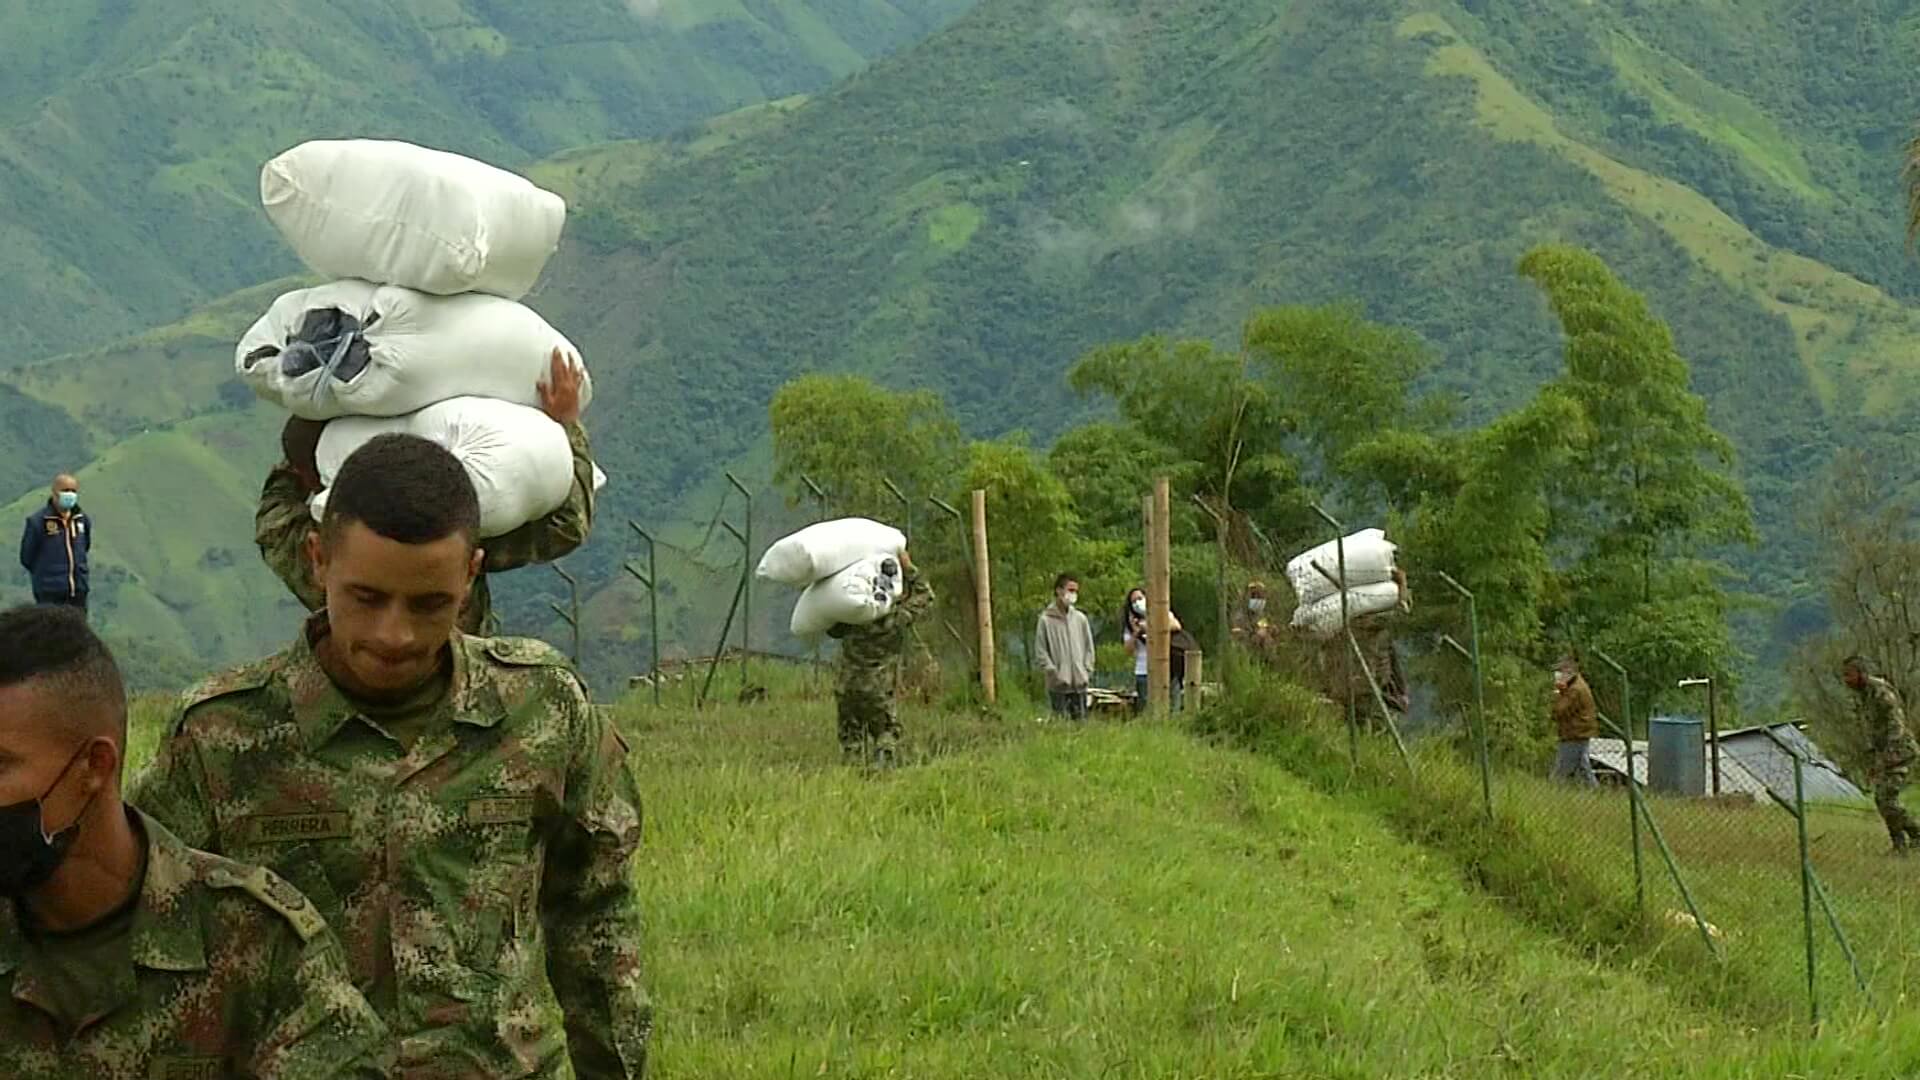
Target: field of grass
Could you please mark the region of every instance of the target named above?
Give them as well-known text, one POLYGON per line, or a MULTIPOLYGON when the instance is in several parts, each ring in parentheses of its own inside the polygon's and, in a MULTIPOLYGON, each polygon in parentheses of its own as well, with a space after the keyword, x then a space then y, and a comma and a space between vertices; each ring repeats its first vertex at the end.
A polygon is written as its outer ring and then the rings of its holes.
MULTIPOLYGON (((1471 881, 1448 848, 1416 840, 1360 786, 1339 794, 1261 754, 1211 745, 1169 725, 1038 725, 1028 713, 907 711, 910 767, 881 776, 839 767, 829 703, 783 696, 802 689, 790 681, 774 703, 693 711, 630 699, 616 707, 648 802, 648 843, 638 873, 649 913, 650 980, 660 1014, 654 1075, 665 1077, 1570 1077, 1594 1075, 1664 1077, 1891 1076, 1920 1053, 1916 1030, 1852 1019, 1814 1043, 1793 1025, 1763 1025, 1677 989, 1656 966, 1578 941, 1471 881)), ((152 698, 141 706, 132 757, 147 755, 166 703, 152 698)))

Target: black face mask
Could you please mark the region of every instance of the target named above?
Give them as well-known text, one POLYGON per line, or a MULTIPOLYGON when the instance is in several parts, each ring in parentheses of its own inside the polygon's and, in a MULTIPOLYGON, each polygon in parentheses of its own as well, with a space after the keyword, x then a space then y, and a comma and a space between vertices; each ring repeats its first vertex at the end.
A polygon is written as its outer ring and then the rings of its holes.
POLYGON ((71 824, 56 834, 46 834, 43 816, 43 802, 66 777, 72 766, 88 748, 84 746, 72 756, 52 783, 38 798, 0 807, 0 896, 17 899, 45 884, 59 867, 76 839, 79 825, 94 799, 91 795, 71 824))

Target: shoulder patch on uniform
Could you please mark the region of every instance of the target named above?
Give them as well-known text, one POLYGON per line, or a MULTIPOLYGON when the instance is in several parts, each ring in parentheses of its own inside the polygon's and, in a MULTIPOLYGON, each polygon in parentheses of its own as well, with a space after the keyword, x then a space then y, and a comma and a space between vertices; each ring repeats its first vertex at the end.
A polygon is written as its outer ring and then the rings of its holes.
POLYGON ((503 665, 528 667, 543 666, 571 668, 572 664, 566 656, 548 643, 534 639, 511 637, 496 637, 485 640, 483 648, 489 657, 503 665))
POLYGON ((259 689, 267 684, 278 668, 277 658, 261 661, 212 676, 199 682, 182 693, 179 704, 183 713, 199 705, 224 697, 259 689))
POLYGON ((262 867, 247 867, 229 864, 209 872, 207 880, 211 887, 242 890, 274 911, 290 923, 303 942, 310 941, 324 932, 326 925, 323 917, 298 889, 272 871, 262 867))

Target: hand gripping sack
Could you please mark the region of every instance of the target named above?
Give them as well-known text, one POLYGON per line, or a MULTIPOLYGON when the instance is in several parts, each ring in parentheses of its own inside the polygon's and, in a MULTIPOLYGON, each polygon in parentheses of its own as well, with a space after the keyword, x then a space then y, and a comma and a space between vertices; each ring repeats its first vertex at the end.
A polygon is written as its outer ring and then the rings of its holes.
POLYGON ((884 555, 871 555, 825 579, 814 582, 805 589, 796 603, 790 622, 790 630, 796 637, 809 638, 822 634, 837 624, 868 625, 890 613, 899 593, 898 579, 889 577, 882 572, 882 564, 893 557, 884 555))
MULTIPOLYGON (((1296 609, 1291 622, 1293 628, 1322 639, 1331 637, 1341 630, 1341 596, 1337 591, 1310 604, 1303 604, 1296 609)), ((1347 592, 1349 616, 1354 619, 1393 610, 1399 603, 1399 587, 1395 582, 1388 582, 1356 586, 1347 592)))
POLYGON ((481 509, 481 538, 501 536, 555 511, 566 501, 574 482, 572 451, 564 429, 539 410, 491 399, 457 397, 407 416, 390 418, 346 417, 327 424, 319 441, 315 459, 325 488, 309 502, 315 520, 322 519, 334 477, 351 454, 379 434, 402 433, 420 436, 446 447, 465 468, 474 485, 481 509))
MULTIPOLYGON (((441 297, 401 288, 348 280, 283 294, 244 336, 236 350, 236 374, 260 396, 306 419, 329 420, 342 416, 398 417, 455 397, 484 397, 538 407, 537 384, 548 376, 553 348, 578 357, 574 345, 531 309, 514 302, 481 294, 441 297)), ((591 401, 591 378, 581 385, 582 408, 591 401)))
MULTIPOLYGON (((1387 540, 1383 530, 1374 528, 1363 530, 1345 538, 1346 586, 1353 587, 1382 584, 1391 581, 1398 546, 1387 540)), ((1314 568, 1315 563, 1337 578, 1340 572, 1340 552, 1337 542, 1330 541, 1296 557, 1287 564, 1286 573, 1300 606, 1312 605, 1336 593, 1336 586, 1327 576, 1314 568)))
POLYGON ((777 542, 766 551, 756 570, 758 578, 797 587, 805 587, 829 577, 862 560, 877 554, 899 555, 906 549, 906 537, 897 529, 865 518, 847 518, 810 525, 777 542))
POLYGON ((269 219, 305 264, 328 278, 356 278, 444 295, 478 291, 517 300, 531 289, 557 246, 567 213, 564 200, 519 176, 472 159, 403 142, 368 140, 324 140, 303 143, 268 162, 261 171, 261 198, 269 219))

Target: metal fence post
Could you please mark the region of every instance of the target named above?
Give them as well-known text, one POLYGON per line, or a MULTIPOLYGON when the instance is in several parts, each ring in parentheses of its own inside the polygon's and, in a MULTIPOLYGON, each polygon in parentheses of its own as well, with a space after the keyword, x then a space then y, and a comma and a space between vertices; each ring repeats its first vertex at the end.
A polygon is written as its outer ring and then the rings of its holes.
POLYGON ((745 501, 744 531, 728 530, 744 545, 740 591, 742 600, 741 670, 743 691, 750 683, 748 668, 751 652, 752 606, 751 580, 754 569, 752 543, 754 499, 752 493, 729 471, 725 471, 725 478, 742 496, 745 501))
MULTIPOLYGON (((1350 597, 1347 587, 1347 573, 1344 542, 1344 526, 1317 503, 1310 504, 1314 512, 1334 531, 1338 560, 1338 579, 1335 583, 1341 600, 1342 631, 1350 630, 1350 597)), ((1358 741, 1357 710, 1352 683, 1352 653, 1343 652, 1342 670, 1349 737, 1350 762, 1357 768, 1358 758, 1358 741)))
POLYGON ((1630 829, 1636 891, 1636 909, 1643 921, 1645 917, 1645 887, 1644 862, 1640 830, 1642 809, 1639 805, 1640 789, 1635 775, 1630 698, 1630 680, 1624 667, 1603 652, 1595 649, 1595 656, 1614 670, 1621 681, 1622 711, 1625 717, 1625 730, 1622 737, 1630 795, 1630 829))
POLYGON ((643 574, 629 562, 622 565, 625 571, 641 582, 648 590, 649 608, 651 665, 649 678, 652 684, 653 703, 656 708, 661 704, 661 677, 659 657, 660 653, 657 575, 657 545, 653 537, 636 522, 629 521, 629 525, 647 544, 647 571, 643 574))
POLYGON ((809 476, 803 474, 799 479, 816 500, 820 519, 825 521, 829 512, 829 499, 826 491, 809 476))
POLYGON ((910 546, 912 540, 913 530, 913 503, 890 478, 882 478, 882 483, 902 506, 904 517, 901 529, 910 546))
POLYGON ((1477 600, 1474 594, 1446 572, 1439 571, 1438 576, 1465 599, 1468 605, 1470 638, 1468 648, 1464 650, 1450 638, 1446 639, 1456 650, 1466 654, 1471 666, 1478 732, 1476 740, 1486 816, 1492 821, 1494 814, 1491 786, 1489 736, 1487 727, 1477 617, 1477 600))
POLYGON ((580 609, 578 580, 557 563, 552 563, 551 567, 568 585, 570 598, 569 607, 563 608, 557 603, 549 602, 550 608, 571 628, 571 643, 570 658, 574 666, 578 668, 580 660, 581 636, 579 614, 580 609))
POLYGON ((1795 804, 1800 858, 1804 933, 1808 998, 1812 1028, 1817 1033, 1820 1022, 1820 1013, 1817 988, 1816 947, 1812 907, 1812 870, 1810 857, 1804 787, 1803 763, 1799 754, 1793 754, 1795 804))

